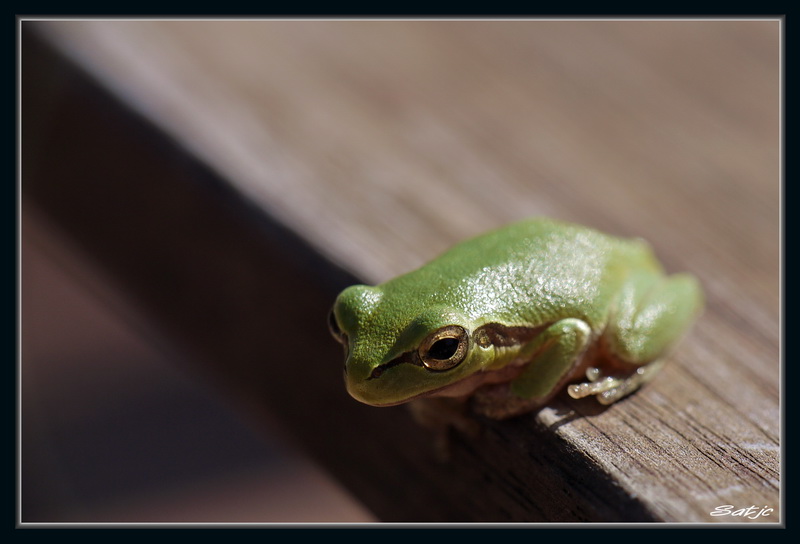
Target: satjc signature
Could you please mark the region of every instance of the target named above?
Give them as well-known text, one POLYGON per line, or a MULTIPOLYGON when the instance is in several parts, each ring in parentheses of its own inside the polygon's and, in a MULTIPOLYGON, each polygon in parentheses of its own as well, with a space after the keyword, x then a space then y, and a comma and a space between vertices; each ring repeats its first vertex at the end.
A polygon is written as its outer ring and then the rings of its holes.
POLYGON ((762 507, 758 507, 754 505, 744 508, 735 508, 734 505, 722 505, 717 507, 709 513, 712 516, 722 516, 741 517, 753 520, 762 517, 767 517, 775 510, 767 506, 762 507))

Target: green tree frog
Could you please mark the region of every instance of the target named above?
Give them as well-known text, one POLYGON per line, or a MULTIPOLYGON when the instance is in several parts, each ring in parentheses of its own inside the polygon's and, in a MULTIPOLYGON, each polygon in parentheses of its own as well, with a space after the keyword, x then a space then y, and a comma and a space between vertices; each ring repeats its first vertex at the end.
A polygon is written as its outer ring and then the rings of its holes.
POLYGON ((701 310, 704 296, 696 279, 686 274, 667 275, 643 240, 612 237, 589 228, 547 219, 531 219, 512 224, 459 244, 425 266, 377 286, 356 285, 347 288, 337 297, 329 318, 331 333, 345 348, 344 372, 347 390, 357 401, 383 407, 418 400, 416 412, 422 421, 445 417, 454 425, 444 406, 464 405, 489 418, 503 419, 541 408, 565 387, 574 399, 595 395, 601 404, 610 404, 643 386, 661 367, 664 355, 683 336, 701 310))

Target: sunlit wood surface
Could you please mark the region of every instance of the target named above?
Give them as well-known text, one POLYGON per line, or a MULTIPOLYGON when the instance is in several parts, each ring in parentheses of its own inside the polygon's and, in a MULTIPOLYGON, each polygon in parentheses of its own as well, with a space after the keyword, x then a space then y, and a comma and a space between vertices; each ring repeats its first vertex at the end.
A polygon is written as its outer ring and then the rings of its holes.
MULTIPOLYGON (((606 518, 725 522, 776 522, 780 516, 781 465, 780 356, 780 20, 670 21, 247 21, 71 21, 27 22, 129 108, 143 116, 242 197, 238 205, 263 212, 308 243, 315 252, 365 282, 379 282, 416 267, 461 239, 523 217, 546 215, 649 240, 669 271, 690 271, 702 279, 708 309, 658 378, 643 391, 607 410, 563 399, 536 415, 488 425, 482 444, 462 444, 449 467, 440 467, 421 452, 406 452, 416 430, 411 424, 394 430, 389 426, 407 419, 406 412, 357 407, 329 426, 355 428, 338 451, 318 454, 325 464, 384 519, 423 520, 573 521, 606 518), (551 487, 564 477, 557 501, 537 485, 542 463, 532 461, 544 436, 553 452, 551 487), (773 507, 773 512, 756 520, 709 515, 716 506, 773 507), (632 502, 619 512, 591 492, 594 485, 615 487, 632 502), (452 504, 413 505, 415 496, 452 504), (340 460, 356 451, 357 464, 340 460)), ((303 387, 294 394, 341 388, 341 359, 335 349, 329 359, 297 357, 308 382, 330 380, 336 384, 308 387, 294 375, 282 387, 303 387)), ((272 329, 263 341, 279 342, 299 333, 296 321, 288 320, 272 329)), ((274 381, 298 371, 284 361, 263 361, 274 381)), ((319 411, 356 402, 338 396, 334 399, 306 398, 319 411)), ((324 315, 307 315, 315 342, 325 342, 324 315)), ((323 279, 307 296, 319 298, 321 307, 333 301, 320 294, 323 279)), ((334 447, 302 438, 313 448, 334 447)), ((295 429, 301 438, 318 431, 295 429)), ((190 206, 176 200, 159 206, 190 206)))

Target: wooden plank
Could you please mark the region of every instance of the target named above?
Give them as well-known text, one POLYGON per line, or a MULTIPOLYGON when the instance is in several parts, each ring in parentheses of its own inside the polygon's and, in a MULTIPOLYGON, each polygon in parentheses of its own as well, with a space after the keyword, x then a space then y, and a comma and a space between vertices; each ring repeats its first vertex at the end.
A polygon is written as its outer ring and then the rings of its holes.
MULTIPOLYGON (((61 134, 81 132, 81 141, 59 141, 51 125, 45 141, 51 167, 60 156, 70 183, 53 181, 52 170, 31 179, 29 194, 84 242, 92 255, 120 276, 139 302, 259 409, 275 410, 312 452, 383 520, 624 521, 751 521, 708 514, 718 505, 773 507, 762 523, 780 519, 779 66, 780 20, 700 21, 70 21, 23 23, 44 33, 123 102, 159 129, 140 127, 120 111, 113 124, 96 111, 100 93, 70 86, 58 110, 61 134), (481 441, 460 443, 449 465, 432 461, 425 433, 414 427, 403 410, 359 407, 341 391, 339 354, 327 346, 321 323, 336 289, 350 281, 378 282, 419 265, 458 240, 512 220, 544 214, 650 240, 670 271, 688 270, 701 277, 709 302, 704 316, 659 377, 648 389, 602 412, 589 402, 561 399, 538 414, 503 423, 488 422, 481 441), (215 174, 174 158, 175 145, 215 174), (333 274, 338 265, 354 276, 333 274), (314 346, 300 355, 295 345, 314 346)), ((34 155, 24 164, 41 168, 34 155)))

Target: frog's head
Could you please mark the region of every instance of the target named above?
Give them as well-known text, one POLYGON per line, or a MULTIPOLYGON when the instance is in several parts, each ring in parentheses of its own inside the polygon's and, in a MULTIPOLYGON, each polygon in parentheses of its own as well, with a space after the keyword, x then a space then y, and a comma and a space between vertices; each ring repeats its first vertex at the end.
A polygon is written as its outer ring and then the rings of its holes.
POLYGON ((398 404, 432 393, 458 382, 480 369, 487 359, 486 350, 474 343, 472 337, 473 324, 461 313, 455 309, 411 296, 398 296, 381 288, 358 285, 347 288, 338 296, 330 315, 331 334, 346 348, 345 379, 348 391, 355 399, 373 406, 386 406, 398 404))

